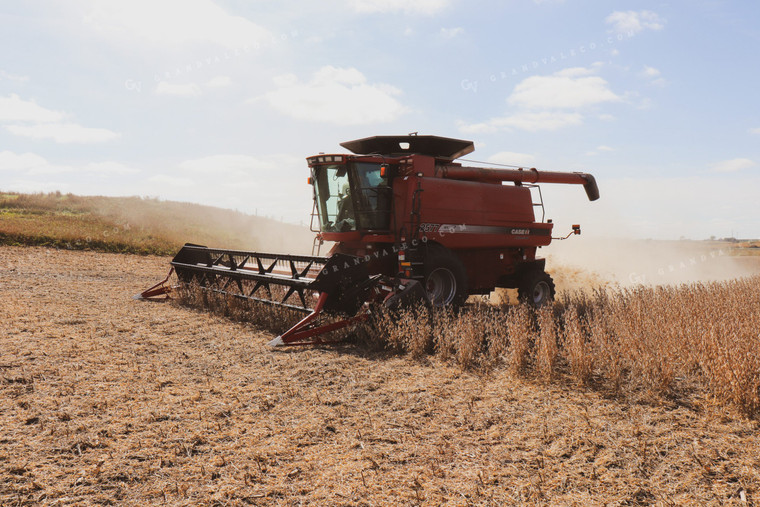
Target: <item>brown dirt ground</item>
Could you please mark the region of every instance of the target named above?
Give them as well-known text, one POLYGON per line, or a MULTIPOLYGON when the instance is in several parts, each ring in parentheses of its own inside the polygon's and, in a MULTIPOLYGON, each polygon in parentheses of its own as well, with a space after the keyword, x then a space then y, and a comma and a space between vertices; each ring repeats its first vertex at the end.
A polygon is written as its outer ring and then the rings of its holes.
POLYGON ((516 379, 499 369, 486 374, 466 372, 432 357, 420 363, 406 357, 366 352, 351 345, 271 352, 264 345, 272 337, 256 328, 169 303, 137 302, 130 297, 163 277, 168 265, 164 258, 26 248, 1 247, 0 264, 0 505, 180 505, 311 504, 334 505, 420 504, 683 505, 751 505, 760 501, 760 440, 757 423, 721 412, 706 400, 695 399, 690 406, 620 401, 595 391, 516 379))

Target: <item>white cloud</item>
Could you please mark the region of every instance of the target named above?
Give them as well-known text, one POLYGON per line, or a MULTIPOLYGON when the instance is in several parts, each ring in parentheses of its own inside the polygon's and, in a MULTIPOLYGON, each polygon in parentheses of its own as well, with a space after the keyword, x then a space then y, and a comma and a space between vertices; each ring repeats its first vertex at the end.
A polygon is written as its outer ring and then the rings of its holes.
POLYGON ((583 116, 579 113, 572 113, 551 111, 539 112, 527 112, 523 111, 508 116, 490 119, 486 122, 459 126, 462 132, 474 134, 494 132, 502 130, 514 128, 534 132, 544 130, 556 130, 563 127, 582 124, 583 120, 583 116))
MULTIPOLYGON (((593 75, 595 71, 595 68, 575 67, 569 67, 556 72, 553 76, 559 77, 572 78, 593 75)), ((596 66, 594 67, 599 67, 598 62, 592 65, 596 66)))
POLYGON ((98 162, 85 165, 82 170, 89 173, 95 173, 99 175, 132 175, 140 172, 139 170, 114 161, 107 161, 105 162, 98 162))
POLYGON ((496 153, 487 158, 487 161, 491 163, 517 166, 522 167, 533 167, 535 163, 535 158, 532 154, 504 151, 496 153))
POLYGON ((590 71, 584 68, 572 68, 561 71, 549 76, 532 76, 524 80, 517 85, 508 99, 510 105, 524 108, 537 109, 555 108, 559 109, 580 108, 606 102, 615 102, 621 99, 609 89, 607 81, 600 77, 587 75, 590 71))
POLYGON ((12 94, 7 97, 0 97, 0 122, 13 124, 3 126, 7 131, 15 135, 40 139, 52 139, 59 143, 90 143, 103 142, 119 137, 119 134, 103 128, 92 128, 84 127, 72 122, 64 123, 60 122, 67 116, 64 112, 52 110, 39 105, 33 101, 21 99, 18 95, 12 94))
POLYGON ((494 132, 500 130, 515 128, 529 131, 554 130, 564 127, 582 124, 584 117, 581 111, 608 102, 617 102, 623 100, 610 90, 607 81, 594 74, 600 66, 595 65, 590 68, 577 67, 565 69, 548 76, 531 76, 517 84, 508 98, 506 102, 516 110, 502 117, 493 118, 485 122, 468 125, 459 125, 462 131, 468 133, 494 132))
MULTIPOLYGON (((148 179, 149 184, 160 189, 162 197, 177 200, 203 203, 270 215, 278 218, 285 217, 294 222, 308 222, 311 208, 311 187, 306 184, 308 168, 302 154, 295 156, 288 154, 249 155, 248 154, 218 154, 185 160, 173 167, 169 167, 148 179)), ((250 231, 239 231, 244 235, 250 231)))
POLYGON ((221 200, 232 195, 239 197, 247 193, 253 202, 260 202, 262 206, 266 203, 274 209, 283 206, 276 200, 291 201, 291 194, 296 193, 306 186, 304 176, 307 172, 303 158, 286 155, 253 156, 240 154, 219 154, 184 161, 179 164, 177 174, 169 176, 196 182, 210 180, 206 177, 210 174, 221 176, 205 186, 204 191, 207 196, 213 196, 221 200), (276 184, 271 181, 269 176, 275 173, 279 174, 276 184), (297 178, 292 177, 297 174, 297 178))
POLYGON ((586 152, 586 156, 595 156, 599 154, 599 152, 610 152, 615 150, 611 147, 604 145, 600 145, 594 150, 586 152))
POLYGON ((13 81, 21 83, 27 82, 29 79, 29 77, 15 74, 8 73, 0 70, 0 81, 4 80, 13 81))
POLYGON ((178 176, 172 176, 164 174, 158 174, 148 178, 148 181, 155 184, 162 185, 169 187, 193 187, 196 183, 192 179, 184 177, 178 176))
POLYGON ((753 160, 745 158, 736 158, 734 159, 726 160, 715 163, 710 168, 710 172, 721 173, 732 173, 741 171, 755 167, 757 165, 753 160))
POLYGON ((456 27, 452 28, 440 28, 440 34, 443 38, 447 39, 451 39, 463 34, 465 32, 464 28, 460 27, 456 27))
POLYGON ((133 47, 137 45, 148 44, 155 48, 175 49, 188 44, 213 44, 228 48, 240 48, 255 44, 271 35, 269 31, 245 18, 230 14, 210 0, 136 0, 112 2, 103 2, 99 0, 88 0, 89 9, 84 18, 84 24, 109 38, 119 39, 133 47))
POLYGON ((645 110, 650 109, 653 107, 653 103, 652 99, 648 97, 644 97, 637 103, 636 107, 641 110, 645 110))
POLYGON ((48 167, 49 163, 44 157, 31 153, 17 154, 8 150, 0 152, 0 171, 7 172, 26 172, 48 167))
POLYGON ((607 24, 612 25, 611 31, 617 33, 622 33, 635 34, 647 29, 656 30, 660 30, 664 28, 665 22, 659 15, 654 12, 646 10, 640 11, 616 11, 609 15, 605 20, 607 24))
POLYGON ((365 13, 399 13, 432 15, 444 9, 449 4, 449 0, 419 0, 415 1, 401 0, 349 0, 349 3, 356 12, 365 13))
POLYGON ((227 86, 231 85, 232 81, 229 76, 216 76, 207 82, 204 86, 215 88, 227 87, 227 86))
POLYGON ((639 74, 643 77, 649 79, 649 84, 657 86, 664 86, 667 82, 664 78, 660 77, 662 73, 657 69, 649 66, 645 66, 643 71, 639 74))
POLYGON ((760 134, 760 127, 758 128, 753 128, 749 129, 749 132, 752 134, 760 134))
POLYGON ((401 91, 394 87, 383 83, 370 84, 362 73, 354 68, 338 68, 331 66, 325 66, 318 70, 307 83, 302 83, 293 75, 278 76, 274 83, 280 87, 262 97, 274 108, 282 113, 297 119, 347 125, 369 124, 394 120, 403 114, 407 109, 393 97, 400 95, 401 91))
POLYGON ((642 75, 646 77, 654 78, 660 76, 661 72, 657 69, 649 66, 645 66, 643 72, 642 70, 642 75))
POLYGON ((65 115, 61 112, 48 109, 38 105, 36 102, 23 100, 17 94, 12 94, 7 97, 0 97, 0 121, 6 122, 10 121, 35 122, 51 122, 60 121, 65 115))
POLYGON ((85 127, 72 123, 40 123, 33 125, 9 125, 5 127, 7 131, 15 135, 40 139, 53 139, 55 142, 63 144, 74 143, 79 143, 83 144, 105 142, 118 138, 121 135, 105 128, 91 128, 85 127))
POLYGON ((172 84, 165 81, 160 81, 157 85, 155 91, 156 95, 165 95, 186 98, 192 98, 200 96, 202 92, 199 86, 195 83, 181 84, 172 84))
POLYGON ((273 77, 273 84, 279 88, 293 87, 298 85, 299 79, 295 74, 290 73, 280 75, 273 77))
POLYGON ((44 176, 55 174, 81 174, 107 176, 137 174, 139 170, 114 161, 95 162, 78 166, 54 164, 41 156, 30 152, 19 154, 7 150, 0 152, 0 171, 25 177, 44 176))
POLYGON ((255 157, 247 155, 233 154, 224 154, 204 157, 184 161, 178 165, 184 172, 202 175, 211 173, 223 175, 227 178, 234 178, 239 182, 258 173, 274 173, 283 165, 297 165, 301 163, 302 159, 291 157, 276 156, 264 157, 255 157))

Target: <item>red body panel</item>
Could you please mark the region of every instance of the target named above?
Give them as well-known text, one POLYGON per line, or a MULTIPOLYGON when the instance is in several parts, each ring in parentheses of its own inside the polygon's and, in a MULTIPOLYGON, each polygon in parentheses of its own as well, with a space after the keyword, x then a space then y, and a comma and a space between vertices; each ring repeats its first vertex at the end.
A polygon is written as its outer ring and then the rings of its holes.
POLYGON ((339 252, 364 257, 369 264, 370 272, 394 275, 401 270, 397 252, 429 242, 441 244, 455 253, 466 268, 469 293, 485 293, 497 286, 515 286, 513 276, 521 265, 536 261, 536 248, 550 244, 553 224, 535 221, 532 191, 521 183, 548 182, 583 184, 587 181, 578 173, 552 173, 533 170, 505 170, 464 167, 449 160, 441 161, 427 155, 411 155, 400 157, 356 156, 344 155, 347 161, 371 162, 388 165, 393 171, 392 183, 393 195, 391 231, 322 232, 323 239, 337 242, 331 253, 339 252))
POLYGON ((529 188, 491 183, 485 183, 413 176, 394 182, 394 193, 396 197, 396 222, 404 225, 408 231, 418 230, 420 236, 439 243, 452 250, 503 247, 516 247, 541 246, 549 244, 552 224, 535 223, 531 196, 529 188), (420 217, 413 223, 411 219, 412 203, 411 196, 416 189, 421 191, 420 217))

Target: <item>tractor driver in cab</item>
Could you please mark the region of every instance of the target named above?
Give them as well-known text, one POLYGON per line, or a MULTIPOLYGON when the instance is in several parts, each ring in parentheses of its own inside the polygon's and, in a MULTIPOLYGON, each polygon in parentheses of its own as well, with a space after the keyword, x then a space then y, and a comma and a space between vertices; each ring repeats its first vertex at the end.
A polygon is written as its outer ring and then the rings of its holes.
POLYGON ((336 217, 336 221, 333 229, 338 232, 343 232, 355 229, 355 222, 353 201, 351 196, 349 183, 347 181, 343 186, 343 190, 339 193, 338 212, 336 217))

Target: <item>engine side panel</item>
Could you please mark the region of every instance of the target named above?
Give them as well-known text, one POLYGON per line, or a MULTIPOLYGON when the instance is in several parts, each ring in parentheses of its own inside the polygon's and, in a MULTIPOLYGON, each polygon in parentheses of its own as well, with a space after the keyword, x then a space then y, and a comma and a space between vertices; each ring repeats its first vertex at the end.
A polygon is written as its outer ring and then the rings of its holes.
POLYGON ((551 242, 552 224, 536 223, 529 188, 510 185, 454 180, 433 177, 423 178, 410 176, 394 183, 397 223, 403 223, 410 237, 415 229, 420 235, 454 250, 479 248, 532 247, 547 245, 551 242), (415 208, 419 211, 418 215, 411 213, 415 208))

